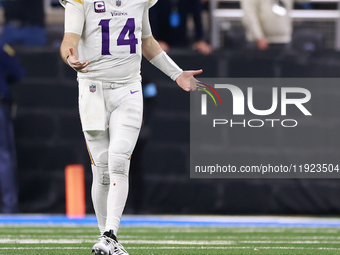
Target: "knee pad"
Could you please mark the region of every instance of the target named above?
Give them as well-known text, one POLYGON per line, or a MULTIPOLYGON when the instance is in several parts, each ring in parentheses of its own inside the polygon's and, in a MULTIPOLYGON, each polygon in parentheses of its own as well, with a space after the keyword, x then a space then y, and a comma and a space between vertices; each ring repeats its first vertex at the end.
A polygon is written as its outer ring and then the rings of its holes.
POLYGON ((102 167, 106 167, 107 169, 108 163, 108 149, 101 146, 96 146, 92 148, 90 152, 92 156, 94 164, 97 166, 102 167))
POLYGON ((104 185, 109 185, 110 183, 110 177, 109 172, 107 167, 100 167, 92 165, 92 169, 94 180, 98 182, 99 184, 104 185))
POLYGON ((110 158, 110 162, 109 167, 110 175, 113 175, 128 176, 129 171, 130 161, 128 158, 118 156, 114 156, 110 158))
POLYGON ((125 155, 128 159, 129 158, 132 150, 133 142, 134 141, 128 141, 128 139, 121 139, 117 140, 111 145, 110 150, 110 155, 116 156, 120 156, 124 157, 125 155))

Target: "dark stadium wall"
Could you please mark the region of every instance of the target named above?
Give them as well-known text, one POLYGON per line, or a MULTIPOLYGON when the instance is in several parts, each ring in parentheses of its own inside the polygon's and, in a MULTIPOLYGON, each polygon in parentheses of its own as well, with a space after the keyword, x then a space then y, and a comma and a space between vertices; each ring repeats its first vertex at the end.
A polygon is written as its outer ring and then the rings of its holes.
MULTIPOLYGON (((139 141, 132 159, 130 194, 125 213, 170 214, 320 214, 340 214, 340 179, 189 179, 189 94, 182 91, 177 85, 147 62, 143 61, 143 73, 144 83, 155 82, 158 92, 156 97, 147 101, 145 121, 139 141)), ((64 172, 65 166, 69 164, 83 164, 85 168, 87 213, 94 213, 90 197, 91 177, 90 162, 81 130, 77 106, 77 90, 76 73, 63 63, 56 48, 33 49, 17 48, 17 54, 26 70, 27 75, 24 81, 12 87, 13 95, 18 107, 15 128, 18 157, 18 178, 20 190, 20 213, 65 213, 65 195, 64 172)), ((193 69, 202 68, 204 72, 201 77, 340 77, 340 61, 339 54, 334 52, 325 52, 321 55, 317 56, 292 52, 284 56, 271 53, 218 51, 209 56, 205 57, 188 50, 174 50, 169 54, 184 69, 193 69)), ((238 156, 242 157, 252 144, 245 143, 238 156)), ((340 133, 329 127, 330 132, 333 132, 335 141, 340 141, 340 133)), ((301 146, 301 154, 295 155, 303 157, 303 151, 308 150, 308 144, 301 146)), ((311 132, 318 132, 317 126, 310 125, 311 132)), ((337 116, 336 109, 325 118, 337 116)), ((336 144, 334 153, 340 153, 340 146, 336 144)), ((336 91, 329 91, 329 95, 336 94, 336 91)), ((326 107, 319 102, 318 107, 326 107)), ((291 137, 292 141, 298 137, 291 137)))

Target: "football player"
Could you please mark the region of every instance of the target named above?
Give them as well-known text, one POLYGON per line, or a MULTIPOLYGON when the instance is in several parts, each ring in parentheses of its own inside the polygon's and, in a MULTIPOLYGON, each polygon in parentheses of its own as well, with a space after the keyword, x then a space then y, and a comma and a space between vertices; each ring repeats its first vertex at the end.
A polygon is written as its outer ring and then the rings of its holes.
POLYGON ((82 126, 92 163, 93 181, 91 194, 101 236, 98 243, 94 245, 92 251, 97 255, 129 254, 117 240, 117 234, 121 218, 128 194, 128 178, 130 159, 133 150, 135 146, 141 125, 143 108, 140 69, 142 55, 177 83, 184 91, 190 91, 190 78, 202 72, 202 70, 190 71, 184 71, 176 65, 162 49, 152 35, 149 22, 149 10, 158 0, 112 0, 108 1, 82 0, 59 0, 65 8, 65 33, 60 49, 62 60, 78 72, 79 94, 79 108, 82 126))

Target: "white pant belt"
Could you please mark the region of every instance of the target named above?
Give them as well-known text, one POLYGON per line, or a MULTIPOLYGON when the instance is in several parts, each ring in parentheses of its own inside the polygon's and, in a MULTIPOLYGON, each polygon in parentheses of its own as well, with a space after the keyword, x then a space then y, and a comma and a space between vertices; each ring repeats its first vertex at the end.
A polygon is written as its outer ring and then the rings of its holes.
POLYGON ((103 82, 102 84, 102 88, 105 89, 113 89, 122 87, 128 84, 118 83, 111 83, 103 82))

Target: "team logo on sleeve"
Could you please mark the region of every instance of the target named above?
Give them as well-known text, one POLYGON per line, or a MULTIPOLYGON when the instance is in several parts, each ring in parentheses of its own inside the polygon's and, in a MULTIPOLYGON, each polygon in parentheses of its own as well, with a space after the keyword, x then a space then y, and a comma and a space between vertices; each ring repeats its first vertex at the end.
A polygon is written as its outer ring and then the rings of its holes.
POLYGON ((105 9, 105 5, 104 1, 97 1, 95 2, 94 3, 94 8, 96 13, 101 13, 106 11, 105 9))
POLYGON ((121 0, 116 0, 116 6, 119 7, 121 6, 121 0))
POLYGON ((88 87, 90 88, 90 91, 92 93, 96 92, 96 85, 92 85, 88 87))

